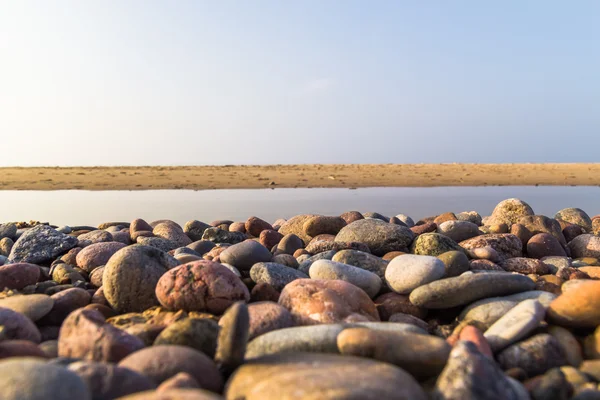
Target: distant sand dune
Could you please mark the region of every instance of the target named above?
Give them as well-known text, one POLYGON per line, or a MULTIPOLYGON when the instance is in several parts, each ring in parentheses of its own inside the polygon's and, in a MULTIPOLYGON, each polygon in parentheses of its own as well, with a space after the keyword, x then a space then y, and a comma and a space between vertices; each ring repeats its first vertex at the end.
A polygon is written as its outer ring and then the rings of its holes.
POLYGON ((131 167, 36 167, 26 168, 16 167, 0 168, 0 190, 65 190, 69 189, 100 190, 190 189, 195 190, 220 189, 289 188, 423 187, 442 186, 547 185, 562 185, 593 186, 600 185, 600 164, 572 164, 330 164, 278 165, 256 166, 209 166, 165 167, 153 166, 131 167))

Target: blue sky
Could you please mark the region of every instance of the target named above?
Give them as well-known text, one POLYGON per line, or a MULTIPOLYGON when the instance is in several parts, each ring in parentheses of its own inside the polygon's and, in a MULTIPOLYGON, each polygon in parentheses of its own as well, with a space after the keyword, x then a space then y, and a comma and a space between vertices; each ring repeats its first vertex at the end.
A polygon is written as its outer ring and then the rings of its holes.
POLYGON ((144 0, 62 1, 0 0, 0 165, 168 165, 312 163, 507 162, 597 162, 600 130, 600 2, 594 1, 399 1, 158 1, 144 0))

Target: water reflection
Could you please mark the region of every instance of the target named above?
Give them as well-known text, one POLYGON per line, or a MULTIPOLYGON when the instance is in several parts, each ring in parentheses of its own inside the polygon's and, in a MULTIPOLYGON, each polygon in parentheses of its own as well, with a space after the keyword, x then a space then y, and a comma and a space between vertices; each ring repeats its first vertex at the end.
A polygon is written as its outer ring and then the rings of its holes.
POLYGON ((329 215, 338 215, 347 210, 376 211, 389 216, 404 213, 416 219, 449 211, 475 210, 484 215, 489 214, 497 203, 506 198, 517 197, 529 202, 536 213, 552 216, 557 211, 566 207, 580 207, 592 216, 600 212, 600 188, 596 187, 456 187, 410 188, 321 189, 229 190, 199 191, 177 190, 133 191, 0 191, 0 221, 15 221, 38 220, 60 225, 94 225, 108 221, 130 221, 135 218, 143 218, 149 221, 157 219, 166 218, 182 223, 193 218, 209 222, 216 219, 244 220, 253 214, 271 222, 278 218, 287 218, 300 213, 313 213, 329 215))

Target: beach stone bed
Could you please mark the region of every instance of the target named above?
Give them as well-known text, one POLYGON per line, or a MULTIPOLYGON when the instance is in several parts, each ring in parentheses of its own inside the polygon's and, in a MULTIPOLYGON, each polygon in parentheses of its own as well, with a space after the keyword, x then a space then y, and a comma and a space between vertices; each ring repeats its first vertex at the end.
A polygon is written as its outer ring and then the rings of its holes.
POLYGON ((182 226, 172 220, 113 222, 92 226, 58 226, 33 221, 0 224, 0 398, 5 400, 218 399, 243 400, 312 399, 480 399, 485 400, 600 399, 600 216, 591 217, 578 207, 560 210, 553 216, 536 215, 532 207, 518 198, 501 201, 488 217, 474 211, 454 210, 418 220, 402 213, 388 217, 376 212, 349 211, 339 215, 304 214, 268 222, 254 215, 245 220, 189 221, 182 226))

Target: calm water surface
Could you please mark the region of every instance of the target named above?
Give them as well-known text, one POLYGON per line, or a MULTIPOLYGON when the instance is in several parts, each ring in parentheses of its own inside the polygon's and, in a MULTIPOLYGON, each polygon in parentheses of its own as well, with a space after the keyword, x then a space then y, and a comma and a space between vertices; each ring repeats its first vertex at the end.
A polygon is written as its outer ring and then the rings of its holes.
POLYGON ((416 219, 449 211, 456 212, 474 210, 484 215, 489 215, 497 203, 506 198, 517 197, 528 202, 537 214, 553 216, 556 211, 568 207, 579 207, 591 215, 600 214, 600 188, 596 187, 438 187, 434 188, 369 188, 352 190, 348 189, 276 189, 195 191, 183 190, 127 191, 0 191, 0 222, 37 220, 60 225, 94 225, 109 221, 130 221, 136 218, 143 218, 149 221, 164 218, 183 223, 193 218, 209 222, 216 219, 244 220, 254 215, 270 221, 303 213, 338 215, 344 211, 355 210, 363 212, 376 211, 388 216, 404 213, 416 219))

